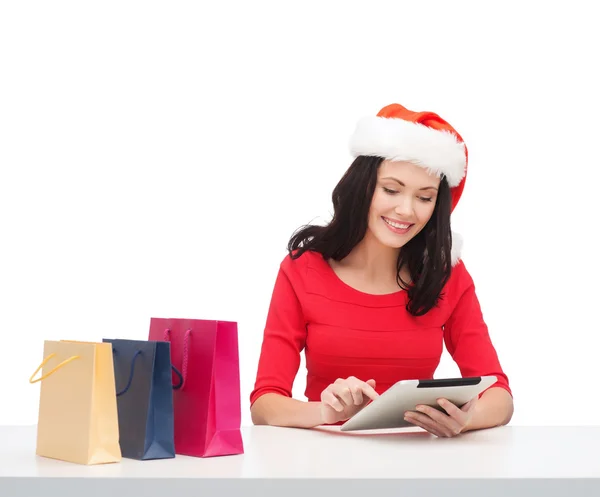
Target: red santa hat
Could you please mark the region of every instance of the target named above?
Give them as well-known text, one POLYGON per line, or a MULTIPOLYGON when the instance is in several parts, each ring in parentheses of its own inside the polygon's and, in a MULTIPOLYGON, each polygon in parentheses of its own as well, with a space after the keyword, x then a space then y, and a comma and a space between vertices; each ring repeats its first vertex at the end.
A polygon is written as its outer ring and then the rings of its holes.
MULTIPOLYGON (((451 189, 451 212, 455 208, 462 194, 466 179, 468 160, 468 151, 462 138, 449 123, 433 112, 415 112, 407 109, 399 104, 392 104, 381 109, 377 115, 363 118, 358 122, 350 143, 350 149, 353 156, 375 156, 394 161, 409 161, 439 176, 444 175, 451 189)), ((462 239, 459 234, 452 232, 452 264, 458 263, 462 246, 462 239)))
POLYGON ((433 112, 413 112, 398 104, 392 104, 385 107, 375 116, 365 117, 358 122, 350 143, 350 149, 353 156, 375 156, 394 161, 409 161, 424 168, 433 173, 445 176, 451 189, 452 203, 452 211, 456 206, 464 188, 466 178, 468 159, 468 152, 463 140, 454 128, 446 121, 433 112))

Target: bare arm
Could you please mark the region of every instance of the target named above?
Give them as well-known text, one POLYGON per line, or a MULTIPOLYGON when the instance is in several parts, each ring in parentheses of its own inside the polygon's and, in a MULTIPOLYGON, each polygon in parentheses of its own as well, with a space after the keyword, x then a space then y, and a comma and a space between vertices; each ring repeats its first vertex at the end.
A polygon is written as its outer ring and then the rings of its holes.
POLYGON ((492 387, 486 391, 476 403, 469 421, 466 427, 463 431, 475 430, 505 425, 509 423, 512 417, 514 409, 513 398, 504 388, 496 387, 492 387))
POLYGON ((338 379, 327 387, 321 394, 321 402, 305 402, 274 393, 266 393, 257 399, 251 407, 252 420, 255 425, 264 424, 289 427, 310 428, 325 424, 333 424, 348 419, 380 395, 375 390, 376 383, 373 378, 365 382, 353 376, 344 379, 338 379))
POLYGON ((307 428, 311 428, 323 424, 321 410, 321 402, 309 402, 301 401, 274 393, 266 393, 257 399, 251 407, 251 412, 252 422, 256 425, 268 425, 288 427, 307 428))

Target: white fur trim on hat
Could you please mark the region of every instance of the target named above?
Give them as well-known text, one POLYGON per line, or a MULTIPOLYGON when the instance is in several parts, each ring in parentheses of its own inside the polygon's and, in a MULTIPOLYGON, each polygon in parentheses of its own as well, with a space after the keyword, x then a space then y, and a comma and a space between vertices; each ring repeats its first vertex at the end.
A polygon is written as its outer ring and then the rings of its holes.
POLYGON ((451 260, 451 266, 455 266, 459 262, 461 258, 462 249, 463 245, 463 237, 459 234, 455 232, 451 232, 452 237, 451 260))
POLYGON ((375 116, 371 116, 360 119, 350 142, 350 150, 354 157, 362 155, 375 156, 394 161, 410 161, 438 175, 444 174, 451 188, 459 184, 465 175, 466 167, 466 156, 464 144, 458 139, 456 135, 448 131, 436 130, 422 124, 412 122, 398 118, 390 118, 375 116))

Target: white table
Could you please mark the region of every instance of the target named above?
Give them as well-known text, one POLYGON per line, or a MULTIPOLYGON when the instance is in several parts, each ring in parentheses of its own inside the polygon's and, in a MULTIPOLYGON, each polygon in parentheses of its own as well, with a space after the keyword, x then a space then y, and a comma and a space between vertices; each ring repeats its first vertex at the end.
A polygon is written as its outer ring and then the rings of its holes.
POLYGON ((120 463, 98 466, 83 466, 35 456, 35 427, 5 427, 0 427, 0 497, 38 496, 50 497, 139 495, 143 497, 230 495, 286 496, 341 495, 350 492, 354 495, 385 491, 387 495, 486 497, 533 495, 600 495, 600 427, 505 427, 468 433, 453 439, 439 439, 417 429, 393 430, 377 434, 366 432, 349 434, 330 428, 307 430, 259 426, 242 428, 245 445, 245 455, 203 459, 180 456, 170 460, 142 461, 123 459, 120 463))

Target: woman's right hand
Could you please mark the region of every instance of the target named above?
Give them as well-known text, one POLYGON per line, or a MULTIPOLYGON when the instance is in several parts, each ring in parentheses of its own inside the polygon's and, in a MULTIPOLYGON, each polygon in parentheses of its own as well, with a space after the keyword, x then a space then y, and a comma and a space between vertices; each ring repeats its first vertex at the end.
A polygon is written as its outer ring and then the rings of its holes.
POLYGON ((323 424, 334 424, 338 422, 347 420, 367 405, 371 400, 375 400, 379 395, 374 389, 376 385, 375 380, 371 379, 365 382, 352 376, 346 379, 338 379, 321 393, 321 415, 323 424))

